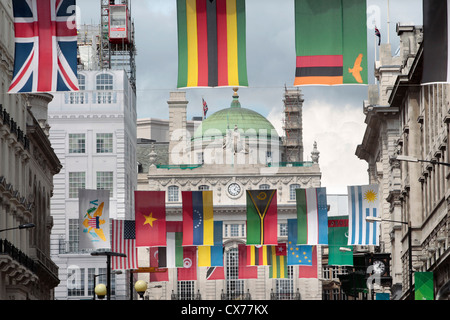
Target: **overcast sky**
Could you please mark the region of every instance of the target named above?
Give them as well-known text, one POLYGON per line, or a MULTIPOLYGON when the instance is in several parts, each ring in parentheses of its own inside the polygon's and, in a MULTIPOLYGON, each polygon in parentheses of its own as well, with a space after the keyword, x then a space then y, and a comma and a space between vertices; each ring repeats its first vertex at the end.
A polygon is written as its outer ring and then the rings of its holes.
MULTIPOLYGON (((367 86, 308 86, 301 88, 304 95, 303 126, 304 160, 309 160, 314 141, 317 141, 320 157, 319 163, 322 171, 322 186, 327 188, 327 193, 347 194, 347 185, 368 184, 367 164, 355 156, 356 146, 362 142, 366 126, 364 122, 363 101, 367 99, 367 86)), ((292 87, 294 82, 295 66, 294 0, 246 0, 247 32, 247 67, 249 82, 249 88, 239 88, 240 101, 242 106, 258 112, 269 119, 281 134, 283 111, 282 99, 285 86, 292 87)), ((136 29, 137 65, 137 106, 138 118, 152 118, 168 119, 168 108, 167 103, 170 91, 177 91, 177 35, 176 0, 131 0, 131 10, 136 29)), ((369 85, 374 83, 373 71, 375 48, 374 23, 381 30, 383 44, 387 42, 388 32, 393 54, 399 46, 399 40, 395 32, 397 22, 422 25, 422 0, 367 0, 369 85), (388 27, 388 2, 390 22, 388 27)), ((188 103, 188 119, 202 114, 202 97, 207 101, 209 109, 208 115, 230 106, 232 92, 232 88, 186 89, 188 103)), ((100 24, 100 0, 76 0, 80 10, 81 23, 100 24)))

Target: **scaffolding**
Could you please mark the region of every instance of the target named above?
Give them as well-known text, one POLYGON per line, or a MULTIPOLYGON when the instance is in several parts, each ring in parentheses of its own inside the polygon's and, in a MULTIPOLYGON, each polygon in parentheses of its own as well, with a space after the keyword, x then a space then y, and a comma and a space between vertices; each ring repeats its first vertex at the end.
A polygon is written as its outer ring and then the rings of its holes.
POLYGON ((134 29, 134 23, 129 16, 126 17, 128 21, 127 27, 130 28, 130 40, 119 42, 111 42, 110 35, 110 7, 112 6, 121 4, 126 6, 127 12, 130 12, 130 5, 128 0, 101 0, 101 18, 99 52, 100 69, 111 69, 115 70, 120 69, 124 69, 127 73, 134 91, 136 88, 136 63, 135 59, 136 53, 134 29))
POLYGON ((302 110, 304 99, 300 89, 298 88, 291 89, 285 88, 284 99, 283 97, 284 109, 284 115, 283 128, 285 135, 283 140, 284 156, 286 162, 303 162, 303 140, 302 133, 303 135, 302 120, 302 110))

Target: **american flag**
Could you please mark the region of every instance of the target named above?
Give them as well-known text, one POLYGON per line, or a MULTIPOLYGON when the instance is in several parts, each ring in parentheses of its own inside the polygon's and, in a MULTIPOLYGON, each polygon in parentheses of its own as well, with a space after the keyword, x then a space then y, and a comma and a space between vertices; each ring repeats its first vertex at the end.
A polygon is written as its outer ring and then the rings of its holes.
POLYGON ((112 219, 112 243, 111 248, 113 252, 126 254, 126 258, 122 257, 112 257, 112 270, 138 269, 137 253, 137 249, 135 245, 135 220, 120 220, 112 219))
POLYGON ((8 93, 33 92, 78 91, 77 68, 77 32, 75 20, 75 14, 76 0, 13 0, 13 6, 15 37, 15 61, 13 78, 8 93))

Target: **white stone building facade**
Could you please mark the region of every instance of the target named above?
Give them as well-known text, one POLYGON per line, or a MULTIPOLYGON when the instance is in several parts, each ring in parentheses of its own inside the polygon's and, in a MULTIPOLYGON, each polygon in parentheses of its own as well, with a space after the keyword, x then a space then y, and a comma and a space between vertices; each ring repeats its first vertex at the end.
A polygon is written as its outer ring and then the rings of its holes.
MULTIPOLYGON (((50 139, 64 169, 54 178, 55 191, 50 203, 54 224, 51 236, 52 258, 59 267, 61 284, 56 288, 55 299, 93 299, 94 275, 103 275, 96 278, 96 283, 106 283, 106 257, 91 256, 89 252, 78 247, 79 208, 78 189, 110 189, 110 218, 119 219, 132 219, 134 215, 134 194, 137 178, 136 141, 136 96, 125 71, 109 70, 105 71, 79 71, 80 92, 56 94, 49 108, 50 139)), ((126 273, 112 276, 112 299, 125 299, 129 293, 128 278, 126 273)))

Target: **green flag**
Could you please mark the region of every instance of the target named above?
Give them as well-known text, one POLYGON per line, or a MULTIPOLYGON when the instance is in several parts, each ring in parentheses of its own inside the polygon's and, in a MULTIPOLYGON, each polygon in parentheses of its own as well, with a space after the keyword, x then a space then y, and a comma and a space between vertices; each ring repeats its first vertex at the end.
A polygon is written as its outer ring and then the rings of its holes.
POLYGON ((247 245, 275 245, 278 243, 277 236, 277 190, 247 190, 247 245))
POLYGON ((415 300, 434 300, 434 292, 433 273, 431 272, 416 272, 414 273, 415 285, 415 300))
POLYGON ((328 222, 329 261, 328 265, 345 266, 353 266, 353 251, 352 246, 347 246, 348 240, 348 216, 338 216, 334 217, 328 217, 328 222), (341 251, 341 248, 349 249, 351 251, 341 251))
POLYGON ((367 24, 366 1, 356 0, 295 0, 295 41, 297 61, 296 68, 295 85, 328 85, 351 84, 368 84, 367 61, 367 24))

